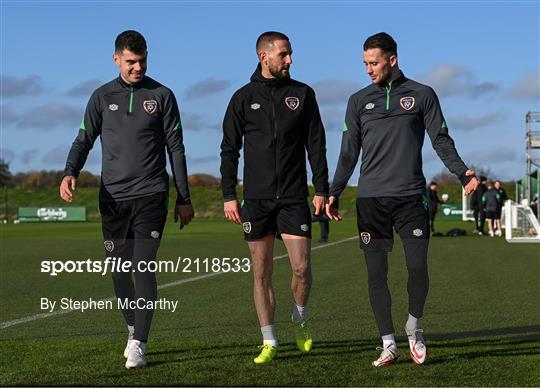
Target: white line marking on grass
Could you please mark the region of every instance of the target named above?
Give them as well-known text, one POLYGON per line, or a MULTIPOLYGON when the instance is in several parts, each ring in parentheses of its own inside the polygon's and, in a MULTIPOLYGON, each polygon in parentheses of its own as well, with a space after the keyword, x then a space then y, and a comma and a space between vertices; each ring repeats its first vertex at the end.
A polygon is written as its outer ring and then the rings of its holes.
MULTIPOLYGON (((29 322, 47 318, 58 315, 61 315, 76 311, 76 309, 68 309, 64 310, 60 310, 48 313, 42 313, 25 317, 10 321, 0 323, 0 329, 4 329, 10 327, 29 322)), ((190 283, 209 278, 219 275, 232 272, 218 272, 214 273, 210 273, 190 278, 180 280, 160 285, 157 288, 158 290, 181 285, 190 283)), ((313 251, 332 246, 347 242, 358 238, 358 236, 354 236, 342 240, 316 246, 311 249, 313 251)), ((273 258, 274 261, 288 257, 288 254, 283 254, 273 258)), ((110 297, 98 301, 103 302, 112 301, 116 299, 116 297, 110 297)))

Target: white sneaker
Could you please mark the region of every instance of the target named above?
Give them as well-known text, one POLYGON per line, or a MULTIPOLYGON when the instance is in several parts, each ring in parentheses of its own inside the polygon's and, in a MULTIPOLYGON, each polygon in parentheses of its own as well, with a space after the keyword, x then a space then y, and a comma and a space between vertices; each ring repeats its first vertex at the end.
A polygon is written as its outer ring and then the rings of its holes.
POLYGON ((128 355, 130 344, 132 340, 133 339, 129 339, 127 340, 127 344, 126 346, 123 354, 124 356, 124 358, 128 358, 128 355))
POLYGON ((489 231, 489 235, 490 237, 494 237, 494 235, 493 231, 489 231))
POLYGON ((141 342, 137 340, 132 340, 130 343, 127 355, 127 360, 124 366, 128 369, 139 368, 144 368, 147 364, 145 357, 145 351, 141 347, 141 342))
POLYGON ((127 358, 130 345, 130 343, 133 339, 134 333, 134 327, 132 326, 128 326, 128 338, 126 346, 124 352, 124 358, 127 358))
POLYGON ((376 360, 372 362, 372 365, 376 367, 382 367, 390 365, 397 361, 400 355, 400 353, 396 345, 394 343, 389 346, 384 348, 378 347, 377 346, 377 350, 382 350, 380 357, 376 360))
POLYGON ((503 236, 502 235, 502 231, 499 229, 495 231, 495 235, 499 237, 503 236))
POLYGON ((410 331, 406 328, 405 329, 408 337, 410 349, 410 355, 414 363, 420 365, 425 363, 427 356, 427 351, 422 333, 423 333, 423 329, 417 329, 410 331))

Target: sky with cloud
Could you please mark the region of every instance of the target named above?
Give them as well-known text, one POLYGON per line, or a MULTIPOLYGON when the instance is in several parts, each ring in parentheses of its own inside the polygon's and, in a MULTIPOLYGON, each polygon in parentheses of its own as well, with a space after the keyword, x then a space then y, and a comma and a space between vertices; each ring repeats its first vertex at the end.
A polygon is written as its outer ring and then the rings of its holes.
MULTIPOLYGON (((432 86, 439 96, 451 134, 465 163, 487 168, 499 178, 508 180, 520 178, 525 173, 524 144, 526 111, 540 111, 539 1, 404 1, 382 2, 340 1, 283 1, 261 2, 233 1, 182 1, 124 2, 4 1, 0 3, 1 33, 0 107, 1 113, 0 158, 8 161, 12 172, 36 170, 63 169, 69 148, 75 137, 88 99, 94 89, 118 75, 112 60, 114 38, 123 30, 136 29, 145 35, 149 48, 148 75, 173 89, 179 102, 183 123, 189 173, 206 173, 219 176, 219 149, 223 116, 231 95, 248 81, 257 64, 254 46, 257 35, 268 30, 282 31, 290 37, 294 53, 291 75, 315 89, 327 135, 328 160, 331 177, 335 169, 341 140, 341 130, 348 96, 370 84, 362 63, 362 44, 368 36, 381 31, 389 32, 397 41, 400 67, 407 77, 432 86)), ((424 147, 424 171, 428 180, 443 169, 427 138, 424 147)), ((98 140, 84 168, 95 173, 100 173, 100 146, 98 140)), ((355 184, 359 168, 349 183, 355 184)))

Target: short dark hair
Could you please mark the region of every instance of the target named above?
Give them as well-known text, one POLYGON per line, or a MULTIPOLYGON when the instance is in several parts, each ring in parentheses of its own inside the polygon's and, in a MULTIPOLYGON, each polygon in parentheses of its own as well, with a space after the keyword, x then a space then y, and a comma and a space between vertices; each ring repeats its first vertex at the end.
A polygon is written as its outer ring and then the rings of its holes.
POLYGON ((430 186, 434 185, 438 185, 437 182, 433 181, 431 181, 430 186))
POLYGON ((121 53, 125 49, 126 49, 136 54, 145 54, 147 50, 147 46, 146 41, 142 34, 136 31, 132 30, 128 30, 123 32, 118 35, 115 41, 115 53, 121 53))
POLYGON ((259 51, 260 47, 266 44, 270 44, 274 42, 276 40, 284 40, 289 41, 289 38, 284 34, 280 32, 272 31, 268 31, 263 33, 258 37, 256 44, 256 48, 257 52, 259 51))
POLYGON ((388 34, 384 32, 380 32, 367 38, 363 46, 364 51, 375 48, 379 48, 385 53, 392 55, 397 55, 397 44, 393 38, 388 34))

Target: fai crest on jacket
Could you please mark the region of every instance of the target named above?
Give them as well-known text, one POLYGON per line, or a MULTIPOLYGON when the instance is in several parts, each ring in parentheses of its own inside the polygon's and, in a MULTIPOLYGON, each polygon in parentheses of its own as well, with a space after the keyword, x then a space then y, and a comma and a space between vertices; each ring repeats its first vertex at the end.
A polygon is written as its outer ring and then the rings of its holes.
POLYGON ((298 107, 300 103, 299 98, 297 97, 286 97, 285 100, 285 102, 288 108, 292 110, 296 110, 298 107))
POLYGON ((144 101, 143 102, 143 107, 145 111, 146 112, 150 115, 152 115, 156 113, 158 109, 158 105, 156 100, 146 100, 144 101))
POLYGON ((415 105, 415 98, 411 96, 407 96, 400 99, 400 105, 403 109, 407 110, 411 110, 415 105))
POLYGON ((362 242, 367 245, 370 241, 371 240, 371 236, 370 233, 366 232, 362 232, 360 235, 362 242))
POLYGON ((108 241, 104 241, 104 246, 106 251, 108 252, 112 252, 114 249, 114 242, 110 240, 106 240, 108 241))

